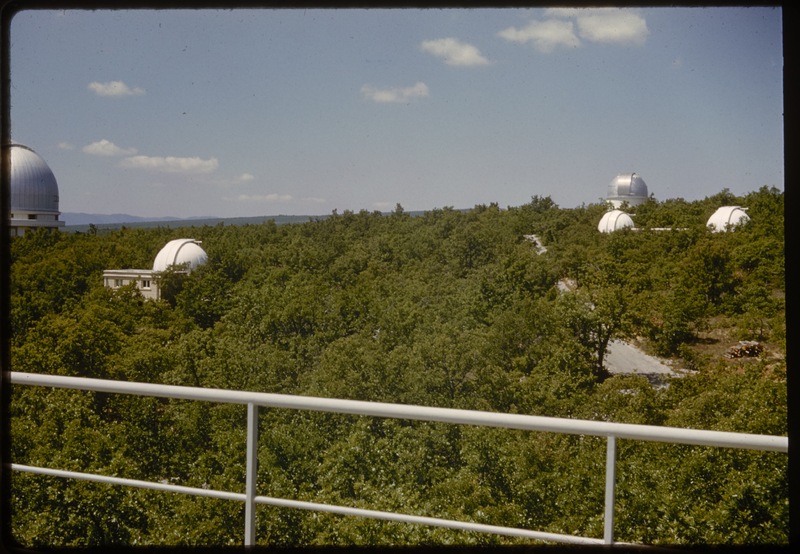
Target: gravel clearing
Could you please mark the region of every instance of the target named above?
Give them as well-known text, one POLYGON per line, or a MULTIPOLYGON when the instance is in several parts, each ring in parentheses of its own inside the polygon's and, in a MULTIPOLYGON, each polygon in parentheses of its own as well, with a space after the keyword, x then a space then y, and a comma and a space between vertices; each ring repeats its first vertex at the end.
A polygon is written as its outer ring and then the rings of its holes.
POLYGON ((660 359, 646 354, 637 348, 624 341, 616 340, 612 340, 609 344, 604 361, 607 369, 612 373, 661 374, 675 374, 675 372, 660 359))

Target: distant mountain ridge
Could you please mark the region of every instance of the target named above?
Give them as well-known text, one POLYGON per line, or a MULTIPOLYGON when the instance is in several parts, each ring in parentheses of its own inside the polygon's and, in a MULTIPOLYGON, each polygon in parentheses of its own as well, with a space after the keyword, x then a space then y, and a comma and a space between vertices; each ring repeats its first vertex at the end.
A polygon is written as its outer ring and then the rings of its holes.
MULTIPOLYGON (((160 226, 175 227, 185 227, 223 224, 228 225, 239 225, 258 224, 271 220, 279 225, 290 223, 302 223, 314 220, 326 218, 330 215, 281 215, 237 217, 198 216, 186 218, 170 217, 145 217, 126 214, 95 214, 75 212, 61 212, 61 220, 65 222, 65 230, 73 232, 85 232, 92 225, 99 229, 114 229, 125 226, 134 227, 156 227, 160 226)), ((423 215, 424 211, 405 212, 412 216, 423 215)))
POLYGON ((230 217, 202 216, 186 218, 168 217, 145 217, 126 214, 96 214, 63 212, 60 217, 65 223, 64 231, 77 232, 86 232, 92 225, 98 229, 115 229, 125 226, 134 228, 139 227, 143 228, 163 226, 170 227, 189 227, 220 224, 233 225, 259 224, 271 220, 278 224, 307 222, 313 219, 323 219, 328 216, 290 215, 256 216, 252 217, 230 217))
POLYGON ((116 224, 140 222, 171 221, 181 220, 182 218, 168 216, 164 217, 145 217, 126 214, 94 214, 78 212, 63 212, 60 219, 64 221, 66 226, 96 224, 94 225, 105 224, 116 224))

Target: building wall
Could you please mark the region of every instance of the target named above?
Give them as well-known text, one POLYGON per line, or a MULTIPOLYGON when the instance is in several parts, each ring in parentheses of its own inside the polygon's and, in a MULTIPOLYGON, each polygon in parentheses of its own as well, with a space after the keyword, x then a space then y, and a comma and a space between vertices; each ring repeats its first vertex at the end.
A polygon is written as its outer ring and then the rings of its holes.
POLYGON ((27 230, 32 230, 38 228, 46 228, 52 230, 57 229, 65 225, 65 222, 58 220, 58 213, 50 213, 21 210, 15 210, 10 215, 10 220, 9 224, 11 236, 23 236, 27 230))
POLYGON ((151 270, 127 269, 121 270, 106 270, 103 274, 103 280, 105 288, 116 289, 134 283, 144 298, 151 299, 160 299, 160 291, 156 273, 151 270))
POLYGON ((610 196, 605 200, 615 209, 622 209, 623 203, 627 203, 630 207, 638 206, 642 204, 648 199, 647 197, 629 196, 616 196, 612 197, 610 196))

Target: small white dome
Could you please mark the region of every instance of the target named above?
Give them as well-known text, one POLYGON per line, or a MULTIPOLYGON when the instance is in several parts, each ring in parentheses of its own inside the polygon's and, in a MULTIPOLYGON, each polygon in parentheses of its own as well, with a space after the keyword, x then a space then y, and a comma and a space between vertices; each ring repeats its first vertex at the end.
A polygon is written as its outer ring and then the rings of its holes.
POLYGON ((183 238, 185 239, 176 239, 167 243, 156 256, 153 266, 153 271, 158 272, 164 271, 173 266, 183 266, 190 271, 206 263, 208 258, 206 252, 199 246, 200 242, 193 239, 183 238))
POLYGON ((739 206, 724 206, 717 209, 708 220, 707 225, 714 232, 725 232, 739 225, 746 223, 750 218, 745 212, 746 209, 739 206))
POLYGON ((605 213, 598 224, 598 231, 605 233, 609 233, 626 228, 632 228, 634 225, 633 221, 629 215, 622 211, 614 209, 605 213))

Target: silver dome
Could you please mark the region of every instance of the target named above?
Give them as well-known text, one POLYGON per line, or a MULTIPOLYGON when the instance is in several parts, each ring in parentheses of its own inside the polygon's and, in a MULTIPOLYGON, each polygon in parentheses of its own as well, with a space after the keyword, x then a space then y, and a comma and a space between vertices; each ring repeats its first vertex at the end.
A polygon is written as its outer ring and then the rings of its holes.
POLYGON ((636 173, 626 173, 617 175, 611 182, 608 187, 607 200, 612 203, 616 207, 620 207, 624 201, 632 206, 639 205, 648 199, 648 191, 647 186, 642 178, 636 173))
POLYGON ((31 149, 23 145, 13 144, 7 147, 10 148, 10 201, 12 213, 18 211, 24 211, 42 213, 59 213, 59 193, 56 178, 46 162, 36 153, 31 149))

